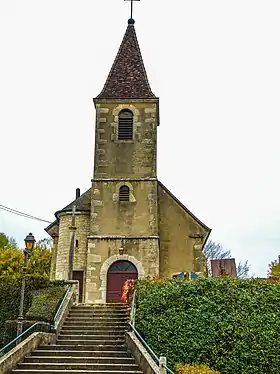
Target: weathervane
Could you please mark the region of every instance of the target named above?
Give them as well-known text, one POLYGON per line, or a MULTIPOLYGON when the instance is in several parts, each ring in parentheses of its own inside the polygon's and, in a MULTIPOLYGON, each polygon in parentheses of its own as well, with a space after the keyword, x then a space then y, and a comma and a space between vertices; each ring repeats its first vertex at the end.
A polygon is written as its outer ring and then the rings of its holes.
POLYGON ((126 1, 130 1, 131 3, 131 19, 133 19, 133 2, 136 1, 141 1, 139 0, 123 0, 126 1))

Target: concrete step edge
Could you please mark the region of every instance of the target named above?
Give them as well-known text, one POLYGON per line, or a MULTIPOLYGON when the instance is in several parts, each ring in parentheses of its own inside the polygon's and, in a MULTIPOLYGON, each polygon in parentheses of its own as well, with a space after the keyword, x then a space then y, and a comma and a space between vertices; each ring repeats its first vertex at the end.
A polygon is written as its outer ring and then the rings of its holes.
POLYGON ((105 330, 87 329, 80 329, 82 330, 76 329, 78 330, 67 329, 63 328, 60 332, 60 334, 71 331, 76 333, 88 331, 89 332, 95 332, 97 336, 99 332, 100 334, 105 332, 110 334, 117 333, 121 334, 125 333, 125 330, 121 331, 117 330, 105 330))
POLYGON ((64 363, 66 362, 58 363, 27 363, 23 362, 19 364, 18 363, 19 369, 24 367, 25 366, 33 367, 40 366, 42 367, 47 366, 53 366, 62 367, 66 369, 68 365, 69 366, 74 366, 72 365, 79 367, 96 367, 100 366, 105 365, 112 368, 116 367, 118 365, 124 367, 129 367, 127 368, 133 367, 138 368, 138 365, 135 363, 129 364, 123 363, 125 364, 105 363, 64 363))
POLYGON ((50 360, 53 359, 57 360, 58 359, 64 360, 66 358, 72 359, 89 360, 108 360, 112 359, 113 360, 117 360, 132 361, 133 364, 135 364, 135 362, 134 358, 130 357, 114 357, 90 356, 68 356, 70 357, 59 356, 53 355, 55 356, 38 356, 40 355, 32 356, 32 355, 25 358, 26 359, 35 359, 37 360, 42 359, 42 360, 46 359, 50 360))
MULTIPOLYGON (((100 354, 100 352, 102 352, 108 354, 114 354, 125 353, 129 354, 129 353, 121 351, 90 351, 84 350, 86 351, 72 350, 68 350, 62 351, 64 350, 44 350, 36 349, 32 352, 35 353, 41 353, 39 354, 46 352, 50 353, 61 352, 77 354, 82 353, 94 354, 92 353, 100 354)), ((43 355, 42 357, 47 357, 43 355)), ((102 357, 106 357, 104 356, 99 356, 102 357)), ((36 356, 37 357, 40 355, 36 356)), ((29 357, 31 357, 30 355, 29 357)), ((98 357, 97 355, 96 357, 98 357)))
MULTIPOLYGON (((93 345, 114 345, 118 346, 119 344, 119 342, 124 342, 124 339, 118 341, 114 340, 110 340, 110 339, 103 341, 105 340, 99 340, 95 339, 97 340, 87 340, 87 342, 92 344, 93 345), (93 344, 94 343, 96 344, 93 344), (112 344, 113 343, 115 344, 112 344)), ((86 345, 88 344, 80 344, 82 343, 86 341, 85 340, 77 339, 62 339, 60 340, 59 338, 58 342, 71 342, 76 343, 79 345, 86 345)), ((66 343, 65 345, 67 345, 66 343)))
MULTIPOLYGON (((91 344, 93 345, 87 344, 76 344, 78 345, 70 344, 61 344, 54 346, 56 347, 56 351, 63 351, 67 352, 69 350, 67 349, 73 350, 73 348, 80 348, 76 350, 81 352, 89 350, 90 352, 89 348, 91 347, 96 349, 97 345, 99 348, 100 346, 99 342, 98 344, 91 344), (79 349, 84 347, 86 349, 82 350, 81 349, 79 349)), ((107 351, 105 352, 110 352, 110 350, 106 350, 106 349, 113 348, 114 348, 114 352, 119 351, 117 352, 126 352, 126 348, 125 344, 120 344, 116 343, 118 344, 104 344, 100 345, 105 349, 101 352, 107 351)), ((49 351, 49 349, 47 347, 46 349, 42 349, 42 351, 49 351)), ((91 350, 93 351, 91 352, 96 352, 99 350, 91 350)))
MULTIPOLYGON (((68 370, 67 373, 83 374, 83 373, 110 374, 117 374, 115 373, 122 374, 143 374, 143 371, 133 370, 124 370, 126 371, 120 370, 113 370, 115 371, 107 370, 77 370, 73 369, 75 370, 68 370)), ((46 373, 50 374, 55 373, 65 373, 65 370, 54 370, 42 369, 44 370, 36 369, 15 369, 9 372, 12 373, 35 373, 33 374, 42 373, 42 374, 46 373)))
MULTIPOLYGON (((66 340, 68 337, 69 339, 72 337, 76 338, 79 337, 84 337, 85 340, 87 340, 91 338, 95 340, 95 337, 97 340, 110 339, 108 340, 112 339, 112 335, 97 335, 93 334, 89 335, 77 334, 65 334, 63 335, 59 335, 58 339, 62 338, 60 339, 66 340)), ((115 335, 114 338, 118 340, 124 338, 124 334, 120 334, 122 335, 115 335)))

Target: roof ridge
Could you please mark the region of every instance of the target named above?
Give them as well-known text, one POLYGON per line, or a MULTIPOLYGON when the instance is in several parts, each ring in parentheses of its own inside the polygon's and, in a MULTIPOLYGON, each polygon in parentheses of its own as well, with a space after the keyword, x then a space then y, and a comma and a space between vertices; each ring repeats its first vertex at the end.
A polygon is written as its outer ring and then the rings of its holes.
POLYGON ((144 77, 147 85, 152 95, 152 96, 156 97, 155 96, 152 91, 151 88, 148 78, 147 72, 145 66, 142 55, 140 47, 137 36, 136 31, 134 25, 128 25, 128 27, 132 27, 133 32, 135 37, 136 46, 138 50, 140 59, 140 62, 144 71, 144 77))
POLYGON ((209 229, 209 232, 207 238, 210 235, 211 229, 205 224, 188 209, 173 193, 161 182, 158 179, 158 184, 160 185, 162 189, 166 191, 182 209, 186 211, 191 217, 205 229, 208 231, 209 229))

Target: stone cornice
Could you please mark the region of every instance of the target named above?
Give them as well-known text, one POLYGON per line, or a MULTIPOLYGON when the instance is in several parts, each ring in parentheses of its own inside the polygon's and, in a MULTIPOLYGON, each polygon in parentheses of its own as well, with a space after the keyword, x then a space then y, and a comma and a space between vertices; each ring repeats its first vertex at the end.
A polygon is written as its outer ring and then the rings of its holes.
POLYGON ((95 178, 90 181, 93 182, 108 182, 113 181, 111 182, 120 181, 130 181, 134 182, 149 181, 157 181, 157 178, 151 177, 153 178, 95 178))
POLYGON ((117 239, 134 240, 136 239, 143 240, 141 239, 146 240, 151 239, 155 240, 159 239, 159 236, 134 236, 116 235, 92 235, 87 237, 89 238, 87 239, 96 239, 105 240, 112 239, 112 240, 117 239))

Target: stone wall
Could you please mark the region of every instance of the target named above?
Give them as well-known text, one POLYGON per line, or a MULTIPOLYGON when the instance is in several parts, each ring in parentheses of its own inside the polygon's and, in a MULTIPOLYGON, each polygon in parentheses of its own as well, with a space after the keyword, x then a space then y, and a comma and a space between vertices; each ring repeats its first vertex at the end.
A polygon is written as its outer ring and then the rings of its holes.
POLYGON ((141 370, 146 374, 160 374, 159 366, 156 364, 154 360, 150 355, 147 350, 139 340, 133 332, 126 332, 125 336, 126 344, 133 357, 134 357, 141 370))
POLYGON ((145 101, 141 100, 131 100, 123 103, 105 101, 96 104, 96 125, 95 148, 94 174, 94 178, 135 178, 156 177, 157 111, 156 100, 145 101), (134 115, 134 139, 126 141, 118 140, 118 113, 124 109, 128 109, 132 111, 134 115))
POLYGON ((122 242, 122 236, 116 237, 104 237, 93 236, 88 238, 88 249, 87 266, 86 283, 85 302, 105 302, 106 300, 107 272, 111 264, 118 260, 127 260, 133 263, 138 270, 138 276, 141 277, 148 276, 153 277, 157 277, 159 272, 159 258, 158 237, 134 238, 130 238, 126 237, 122 242), (119 255, 119 248, 123 245, 124 251, 124 255, 119 255))
POLYGON ((160 245, 160 277, 171 277, 174 273, 181 272, 188 272, 192 271, 203 272, 205 271, 204 263, 202 253, 202 246, 207 237, 210 230, 200 222, 178 202, 159 184, 158 187, 159 211, 159 223, 160 245), (193 238, 190 236, 196 236, 200 234, 203 238, 193 238))
POLYGON ((55 344, 57 337, 55 334, 52 334, 40 332, 36 332, 29 336, 17 345, 2 357, 0 359, 0 374, 5 374, 9 373, 12 369, 16 368, 17 364, 23 361, 24 357, 25 357, 31 354, 31 352, 39 346, 46 345, 55 344))
POLYGON ((52 236, 53 243, 52 250, 51 268, 50 273, 50 280, 54 280, 56 276, 56 270, 57 256, 57 252, 59 237, 57 236, 52 236))
MULTIPOLYGON (((198 220, 157 181, 156 175, 158 108, 156 99, 146 100, 97 100, 96 105, 96 126, 94 172, 91 193, 91 212, 76 212, 74 270, 84 270, 84 292, 85 302, 106 302, 106 293, 107 271, 112 263, 119 259, 126 259, 134 264, 138 270, 139 276, 162 277, 170 277, 175 273, 182 271, 201 271, 203 267, 201 248, 210 230, 198 220), (134 125, 133 140, 118 140, 118 115, 122 109, 130 109, 134 115, 134 125), (129 188, 129 201, 119 201, 119 188, 125 184, 129 188), (119 247, 124 247, 125 255, 119 255, 119 247), (192 237, 200 234, 202 238, 192 237)), ((60 213, 59 239, 54 251, 56 260, 52 264, 52 272, 56 279, 67 279, 68 275, 70 230, 72 215, 71 213, 60 213)))
MULTIPOLYGON (((55 268, 56 269, 55 274, 55 279, 68 279, 69 254, 70 238, 70 229, 72 218, 72 213, 64 213, 60 215, 59 230, 59 238, 57 248, 57 252, 55 268)), ((75 232, 74 255, 74 270, 85 270, 86 266, 87 256, 87 238, 90 232, 89 230, 90 220, 89 212, 76 212, 75 217, 75 224, 76 228, 75 232), (78 242, 76 247, 76 239, 78 242)))

